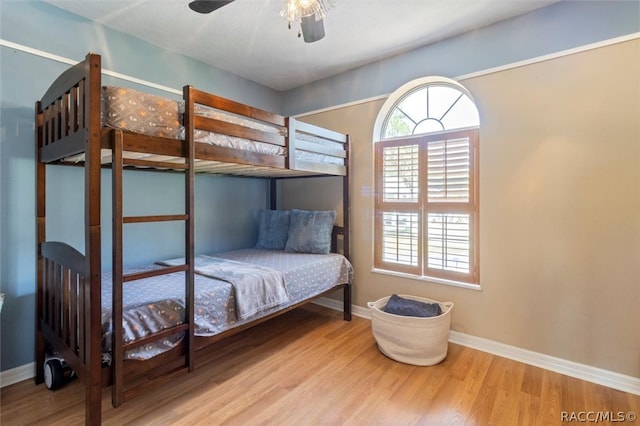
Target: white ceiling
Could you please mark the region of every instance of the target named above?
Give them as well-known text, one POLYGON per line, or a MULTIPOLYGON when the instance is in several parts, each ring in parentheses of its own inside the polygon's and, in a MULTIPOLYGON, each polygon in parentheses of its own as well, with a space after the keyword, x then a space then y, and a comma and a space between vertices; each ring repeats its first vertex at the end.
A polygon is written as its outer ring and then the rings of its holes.
POLYGON ((296 28, 288 30, 286 20, 279 14, 285 0, 238 0, 210 14, 198 14, 188 8, 188 0, 46 0, 46 2, 119 31, 130 34, 153 44, 185 55, 277 90, 286 90, 431 43, 475 29, 554 3, 559 0, 337 0, 324 21, 326 37, 318 42, 308 44, 298 37, 296 28))

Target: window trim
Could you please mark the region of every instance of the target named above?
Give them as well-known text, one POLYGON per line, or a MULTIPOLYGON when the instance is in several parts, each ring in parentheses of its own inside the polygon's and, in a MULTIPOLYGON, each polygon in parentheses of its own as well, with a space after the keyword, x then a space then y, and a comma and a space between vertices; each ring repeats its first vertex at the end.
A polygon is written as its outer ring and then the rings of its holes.
MULTIPOLYGON (((442 76, 429 76, 410 81, 391 93, 380 109, 374 124, 373 139, 374 148, 373 205, 373 219, 372 223, 373 243, 372 251, 373 259, 373 272, 467 288, 480 289, 480 230, 479 167, 479 139, 480 125, 437 132, 399 137, 385 138, 383 133, 391 114, 400 103, 414 92, 431 85, 448 85, 467 95, 477 109, 477 103, 469 91, 457 81, 442 76), (475 136, 470 139, 470 174, 469 203, 473 202, 469 213, 470 223, 470 274, 438 269, 433 271, 428 268, 417 267, 382 261, 383 244, 381 239, 383 210, 379 205, 382 195, 381 163, 382 159, 381 151, 383 145, 410 139, 419 139, 427 137, 441 137, 448 134, 447 139, 453 139, 448 135, 469 131, 475 132, 475 136)), ((429 261, 421 254, 429 235, 420 228, 419 237, 419 248, 420 264, 429 261)), ((419 208, 421 228, 426 216, 425 212, 419 208)), ((426 184, 420 176, 420 194, 425 191, 426 184)), ((385 210, 389 211, 409 211, 405 202, 404 210, 385 210)))
MULTIPOLYGON (((373 135, 373 143, 383 140, 382 136, 382 131, 389 115, 398 103, 408 95, 424 86, 434 84, 448 84, 464 93, 477 105, 472 95, 463 85, 452 79, 440 76, 429 76, 416 79, 404 84, 388 96, 387 100, 383 104, 379 112, 376 120, 374 124, 373 135)), ((390 138, 385 140, 393 140, 390 138)))
POLYGON ((478 284, 474 284, 465 282, 446 279, 428 276, 417 276, 412 274, 408 274, 396 271, 377 268, 375 266, 371 268, 371 272, 383 275, 393 276, 408 279, 419 281, 451 286, 474 290, 478 291, 482 291, 482 287, 478 284))
MULTIPOLYGON (((479 285, 479 192, 478 184, 479 172, 479 158, 478 151, 479 129, 475 127, 382 140, 374 143, 374 185, 375 189, 374 210, 374 269, 406 274, 427 279, 431 278, 457 282, 474 285, 479 285), (426 147, 431 142, 458 138, 463 137, 469 137, 470 149, 470 157, 469 198, 468 202, 429 202, 422 186, 420 187, 418 199, 414 202, 384 202, 383 195, 382 163, 383 159, 382 150, 386 147, 416 144, 420 145, 418 158, 426 160, 426 147), (469 274, 453 271, 429 268, 425 256, 425 251, 427 235, 424 225, 426 221, 426 215, 430 212, 438 212, 455 213, 456 209, 462 213, 469 214, 470 226, 469 242, 470 246, 470 270, 469 274), (381 238, 383 221, 382 216, 385 211, 415 213, 419 214, 418 264, 414 266, 395 263, 385 262, 382 257, 383 244, 381 238)), ((426 161, 420 160, 418 174, 420 182, 426 182, 427 165, 426 161)))

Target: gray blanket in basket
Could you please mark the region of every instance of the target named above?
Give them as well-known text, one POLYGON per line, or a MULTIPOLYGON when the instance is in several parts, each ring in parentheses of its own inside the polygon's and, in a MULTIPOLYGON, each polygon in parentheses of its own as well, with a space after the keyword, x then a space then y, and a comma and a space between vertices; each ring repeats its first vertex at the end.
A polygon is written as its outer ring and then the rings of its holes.
POLYGON ((428 303, 416 300, 401 297, 394 293, 389 299, 384 309, 385 312, 397 315, 420 317, 434 317, 442 314, 441 306, 437 303, 428 303))

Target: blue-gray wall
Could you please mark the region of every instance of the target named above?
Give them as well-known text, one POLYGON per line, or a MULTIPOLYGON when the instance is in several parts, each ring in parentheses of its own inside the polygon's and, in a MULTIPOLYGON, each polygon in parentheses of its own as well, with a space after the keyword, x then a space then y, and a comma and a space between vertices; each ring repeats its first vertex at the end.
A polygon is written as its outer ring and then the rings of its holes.
POLYGON ((565 0, 509 20, 436 43, 384 60, 367 65, 283 93, 283 115, 294 115, 390 94, 405 83, 420 77, 435 75, 453 78, 609 39, 634 33, 640 31, 640 0, 575 1, 565 0))
MULTIPOLYGON (((14 43, 78 61, 90 51, 102 54, 104 68, 175 89, 187 84, 282 114, 298 114, 388 94, 411 79, 433 74, 455 77, 640 31, 640 3, 636 1, 564 1, 511 20, 506 21, 295 89, 281 93, 94 23, 40 2, 0 0, 0 41, 14 43)), ((0 46, 0 288, 8 296, 1 317, 1 371, 33 362, 35 267, 35 169, 33 135, 33 105, 51 83, 68 65, 5 46, 0 46)), ((196 182, 197 252, 211 252, 252 245, 256 236, 251 212, 266 205, 266 184, 258 180, 198 175, 196 182)), ((48 239, 63 239, 82 250, 83 238, 77 223, 82 220, 82 177, 80 169, 56 166, 47 168, 51 191, 48 196, 48 239)), ((126 173, 125 207, 133 213, 144 207, 164 213, 181 204, 182 179, 178 174, 144 173, 126 173)), ((181 246, 181 231, 171 226, 144 225, 126 229, 125 251, 128 264, 142 263, 178 254, 181 246)), ((104 267, 110 266, 110 200, 105 196, 103 204, 104 267)), ((135 87, 131 82, 107 78, 106 82, 135 87)), ((103 184, 108 195, 109 172, 105 172, 103 184)), ((136 87, 153 92, 158 91, 147 87, 136 87)))
MULTIPOLYGON (((160 49, 133 37, 119 33, 41 2, 1 1, 0 6, 0 38, 5 45, 0 47, 0 291, 7 294, 1 317, 1 371, 29 363, 34 359, 35 223, 34 103, 68 64, 5 46, 11 43, 77 61, 82 60, 89 51, 101 53, 105 69, 179 90, 186 83, 236 100, 279 112, 281 95, 273 90, 180 55, 160 49)), ((256 230, 254 218, 255 209, 267 207, 269 186, 263 180, 199 175, 196 179, 196 251, 209 253, 254 245, 256 230)), ((77 167, 48 166, 47 220, 47 240, 63 240, 83 252, 83 171, 77 167)), ((184 180, 179 173, 125 172, 125 214, 169 214, 182 212, 184 180)), ((183 242, 182 224, 161 224, 129 225, 125 228, 125 262, 132 266, 182 254, 183 242)), ((103 267, 111 268, 111 220, 110 171, 103 171, 103 267)), ((132 87, 176 98, 180 96, 106 76, 104 82, 132 87)))

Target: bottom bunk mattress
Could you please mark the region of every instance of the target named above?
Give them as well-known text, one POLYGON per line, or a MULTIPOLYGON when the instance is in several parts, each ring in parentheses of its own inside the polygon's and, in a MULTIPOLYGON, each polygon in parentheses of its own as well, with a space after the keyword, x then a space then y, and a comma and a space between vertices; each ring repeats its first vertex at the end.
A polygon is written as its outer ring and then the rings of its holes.
MULTIPOLYGON (((206 256, 195 256, 195 335, 200 336, 212 336, 262 317, 318 295, 340 284, 352 283, 353 267, 344 256, 337 254, 316 254, 296 253, 274 250, 243 249, 206 256)), ((123 342, 129 343, 172 326, 183 323, 185 315, 185 272, 179 272, 123 283, 123 342)), ((104 272, 102 280, 102 304, 103 350, 108 361, 112 340, 112 272, 104 272)), ((183 332, 128 350, 124 358, 138 360, 147 360, 174 347, 182 340, 183 332)), ((169 265, 184 263, 184 259, 171 259, 157 264, 131 269, 126 272, 140 272, 158 268, 160 264, 169 265)))

